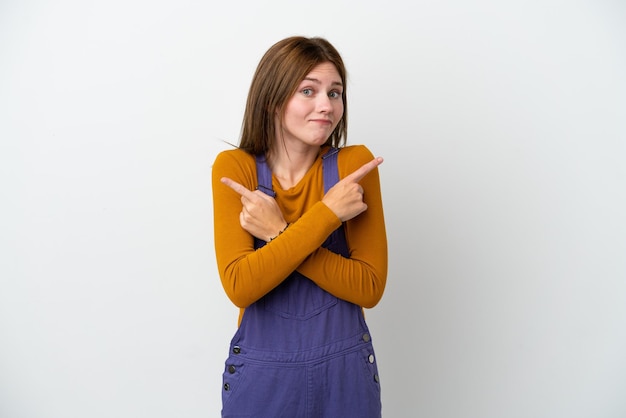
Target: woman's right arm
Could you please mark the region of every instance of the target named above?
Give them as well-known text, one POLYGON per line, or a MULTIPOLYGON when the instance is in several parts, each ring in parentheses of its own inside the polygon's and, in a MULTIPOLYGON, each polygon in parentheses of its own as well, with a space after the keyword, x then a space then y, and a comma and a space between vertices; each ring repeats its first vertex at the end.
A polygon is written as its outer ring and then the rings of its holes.
POLYGON ((216 158, 212 170, 212 179, 214 218, 214 240, 217 263, 221 281, 227 295, 236 306, 244 308, 262 297, 278 285, 292 272, 314 251, 319 248, 329 234, 340 225, 340 220, 324 203, 318 202, 276 239, 258 250, 254 249, 254 237, 241 227, 240 214, 242 209, 241 196, 231 188, 220 181, 225 176, 253 191, 257 184, 255 158, 241 150, 222 151, 216 158))

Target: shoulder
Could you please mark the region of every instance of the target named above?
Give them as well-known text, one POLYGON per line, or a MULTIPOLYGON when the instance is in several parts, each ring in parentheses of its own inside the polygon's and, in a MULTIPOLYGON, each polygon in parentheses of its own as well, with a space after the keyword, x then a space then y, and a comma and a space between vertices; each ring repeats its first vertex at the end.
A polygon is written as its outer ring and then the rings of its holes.
POLYGON ((254 156, 240 149, 236 148, 222 151, 217 155, 214 162, 214 166, 226 163, 227 164, 231 164, 234 162, 241 163, 245 164, 254 163, 254 156))
POLYGON ((254 182, 256 177, 256 164, 254 156, 240 149, 232 149, 228 150, 222 151, 216 156, 212 166, 213 178, 220 178, 224 176, 228 177, 240 183, 248 185, 248 183, 254 182))
POLYGON ((374 157, 371 151, 364 145, 351 145, 340 148, 340 151, 338 155, 338 164, 343 175, 344 169, 346 174, 355 170, 373 159, 374 157))
POLYGON ((256 164, 254 156, 240 149, 232 149, 228 150, 222 151, 216 156, 212 167, 214 171, 225 171, 229 172, 235 170, 248 170, 256 164))

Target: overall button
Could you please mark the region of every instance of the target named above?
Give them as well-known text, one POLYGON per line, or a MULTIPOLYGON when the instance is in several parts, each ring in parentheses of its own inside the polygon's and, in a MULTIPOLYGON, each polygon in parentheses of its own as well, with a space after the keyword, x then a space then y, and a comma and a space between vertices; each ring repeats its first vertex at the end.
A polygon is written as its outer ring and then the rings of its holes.
POLYGON ((370 335, 367 333, 365 333, 364 335, 363 333, 362 340, 365 342, 369 342, 370 340, 370 335))
POLYGON ((368 357, 368 359, 369 363, 373 364, 375 360, 373 353, 372 355, 371 353, 368 357))
POLYGON ((234 346, 233 349, 233 353, 236 354, 240 354, 241 350, 239 346, 234 346))
POLYGON ((227 391, 230 389, 230 385, 227 383, 225 383, 224 386, 224 390, 227 391))
POLYGON ((376 373, 374 376, 374 380, 378 383, 379 383, 379 377, 376 373))
POLYGON ((228 372, 231 374, 235 373, 236 369, 234 365, 229 365, 228 368, 228 372))

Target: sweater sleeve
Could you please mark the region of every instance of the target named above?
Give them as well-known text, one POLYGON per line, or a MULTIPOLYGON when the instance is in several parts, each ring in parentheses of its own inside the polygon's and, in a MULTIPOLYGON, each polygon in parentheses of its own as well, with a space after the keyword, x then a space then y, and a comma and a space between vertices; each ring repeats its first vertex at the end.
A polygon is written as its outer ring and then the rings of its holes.
POLYGON ((216 158, 212 168, 212 182, 214 217, 214 240, 217 264, 221 281, 227 295, 236 306, 245 308, 266 294, 278 285, 310 255, 319 248, 329 234, 340 225, 340 221, 330 209, 320 201, 315 204, 276 239, 256 251, 253 237, 240 226, 239 217, 242 209, 241 198, 236 192, 220 182, 221 177, 228 177, 253 191, 257 185, 255 160, 252 156, 239 149, 220 152, 216 158))
MULTIPOLYGON (((308 277, 323 289, 340 298, 369 309, 376 305, 382 297, 386 283, 388 261, 386 233, 378 168, 369 173, 359 182, 364 190, 364 200, 368 207, 366 211, 345 223, 346 237, 350 254, 348 259, 319 247, 298 267, 298 271, 308 277)), ((363 145, 344 148, 338 155, 339 175, 343 178, 374 158, 373 154, 363 145)))

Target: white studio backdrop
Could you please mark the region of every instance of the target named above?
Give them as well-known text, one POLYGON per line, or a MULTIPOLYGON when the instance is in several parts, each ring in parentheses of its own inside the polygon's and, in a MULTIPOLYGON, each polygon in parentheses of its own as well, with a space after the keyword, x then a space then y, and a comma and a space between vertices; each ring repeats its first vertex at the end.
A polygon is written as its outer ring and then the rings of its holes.
POLYGON ((623 418, 626 414, 626 28, 626 5, 620 1, 326 1, 311 3, 279 1, 31 1, 0 1, 0 418, 219 417, 222 367, 236 326, 237 312, 222 291, 214 261, 210 170, 215 154, 237 140, 248 86, 259 58, 271 44, 288 35, 325 36, 342 52, 349 72, 349 143, 363 143, 386 160, 380 169, 389 238, 389 283, 381 304, 365 313, 372 329, 381 375, 385 418, 623 418))

